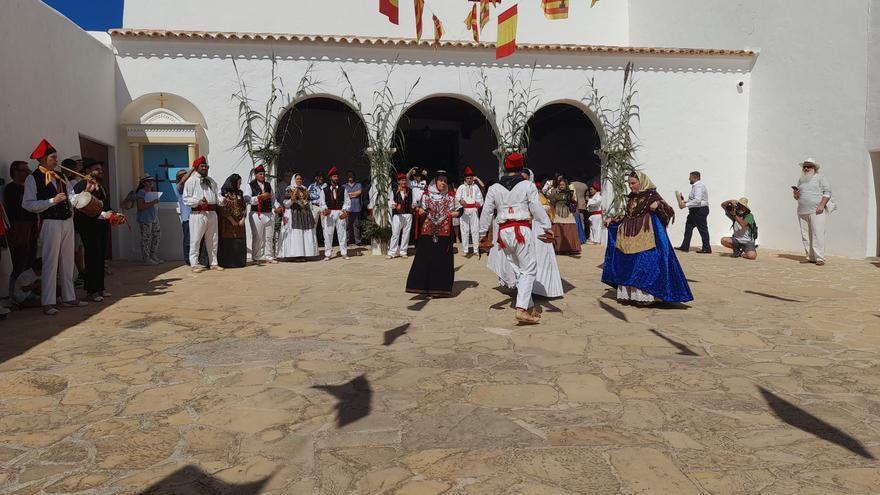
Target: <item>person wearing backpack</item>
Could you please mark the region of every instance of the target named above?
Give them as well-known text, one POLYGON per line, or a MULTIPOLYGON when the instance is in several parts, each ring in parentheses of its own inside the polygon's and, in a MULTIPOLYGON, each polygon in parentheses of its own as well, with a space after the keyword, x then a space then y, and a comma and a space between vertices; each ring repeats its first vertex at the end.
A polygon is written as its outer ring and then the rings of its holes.
POLYGON ((749 260, 757 260, 757 246, 758 228, 753 214, 748 207, 748 199, 744 197, 737 200, 732 200, 726 201, 721 205, 728 217, 733 223, 732 225, 733 233, 731 237, 724 237, 721 241, 722 245, 733 250, 732 257, 737 258, 742 257, 749 260))

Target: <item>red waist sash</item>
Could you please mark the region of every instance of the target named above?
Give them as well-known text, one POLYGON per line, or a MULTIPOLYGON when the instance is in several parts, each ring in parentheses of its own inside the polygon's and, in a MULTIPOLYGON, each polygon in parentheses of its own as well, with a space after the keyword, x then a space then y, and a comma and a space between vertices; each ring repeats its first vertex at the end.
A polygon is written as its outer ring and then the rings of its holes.
POLYGON ((500 233, 505 229, 511 228, 515 229, 515 237, 518 244, 523 244, 527 241, 521 231, 521 227, 526 227, 531 228, 532 224, 530 220, 514 220, 499 224, 499 232, 497 241, 501 249, 506 249, 507 247, 503 241, 500 233))

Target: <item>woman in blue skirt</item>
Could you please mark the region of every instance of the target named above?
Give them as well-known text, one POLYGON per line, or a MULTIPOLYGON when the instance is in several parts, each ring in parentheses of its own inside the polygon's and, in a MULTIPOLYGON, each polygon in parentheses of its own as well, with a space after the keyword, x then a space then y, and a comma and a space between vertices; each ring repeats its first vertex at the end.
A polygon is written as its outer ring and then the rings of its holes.
POLYGON ((678 303, 692 301, 693 297, 686 279, 667 235, 666 227, 674 218, 674 211, 657 192, 650 178, 642 172, 634 172, 627 178, 630 190, 625 215, 608 220, 608 241, 602 278, 603 282, 617 289, 617 300, 630 301, 639 304, 650 304, 655 302, 678 303))

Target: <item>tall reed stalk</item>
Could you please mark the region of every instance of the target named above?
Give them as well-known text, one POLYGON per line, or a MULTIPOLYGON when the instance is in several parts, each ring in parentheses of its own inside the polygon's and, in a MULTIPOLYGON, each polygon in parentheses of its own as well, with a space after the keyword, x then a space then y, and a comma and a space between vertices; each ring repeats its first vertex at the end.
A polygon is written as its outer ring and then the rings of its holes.
POLYGON ((487 119, 497 127, 499 134, 497 155, 499 162, 499 174, 503 174, 503 161, 508 154, 515 152, 526 154, 530 141, 530 135, 529 122, 537 108, 539 100, 537 93, 533 86, 535 73, 534 63, 529 72, 527 81, 522 81, 514 71, 510 71, 507 77, 507 112, 499 122, 492 91, 488 83, 488 77, 482 69, 476 85, 475 91, 477 101, 483 106, 487 113, 487 119))

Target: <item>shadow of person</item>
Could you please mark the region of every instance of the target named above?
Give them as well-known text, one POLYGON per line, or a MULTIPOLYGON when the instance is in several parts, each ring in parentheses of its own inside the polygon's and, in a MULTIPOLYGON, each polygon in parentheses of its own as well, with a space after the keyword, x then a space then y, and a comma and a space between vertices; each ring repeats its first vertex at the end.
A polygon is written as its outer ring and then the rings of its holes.
POLYGON ((613 307, 599 298, 598 303, 601 308, 613 317, 624 322, 628 322, 628 318, 623 312, 618 309, 613 307))
POLYGON ((762 387, 758 386, 760 392, 775 416, 786 423, 821 439, 839 446, 855 454, 867 459, 876 459, 873 455, 867 450, 861 442, 835 427, 795 405, 785 400, 762 387))
POLYGON ((342 427, 357 421, 369 415, 372 407, 372 397, 373 393, 366 376, 363 374, 342 385, 315 385, 310 388, 321 390, 336 397, 339 401, 335 408, 337 412, 336 422, 338 427, 342 427))
POLYGON ((242 484, 236 484, 228 483, 208 473, 193 465, 188 465, 181 468, 142 491, 139 495, 203 495, 207 493, 218 494, 258 495, 275 474, 254 482, 242 484))
POLYGON ((383 346, 391 346, 396 340, 398 338, 406 334, 410 326, 410 323, 406 323, 383 333, 383 346))
POLYGON ((699 354, 694 351, 686 345, 679 342, 664 335, 655 329, 649 329, 649 331, 655 335, 668 343, 680 351, 677 354, 685 356, 699 356, 699 354))
POLYGON ((413 301, 417 301, 417 302, 408 306, 407 309, 411 311, 421 311, 428 303, 431 299, 431 297, 426 295, 416 295, 409 300, 413 301))
POLYGON ((792 299, 761 292, 746 290, 742 291, 747 294, 755 295, 771 299, 782 301, 784 302, 801 303, 806 302, 800 300, 792 299))
POLYGON ((461 294, 465 290, 478 287, 479 283, 475 281, 461 280, 462 281, 454 281, 452 289, 452 297, 456 297, 461 294))
POLYGON ((781 254, 777 254, 777 258, 785 259, 793 261, 797 261, 802 264, 806 264, 810 262, 806 257, 807 256, 782 253, 779 253, 781 254))

